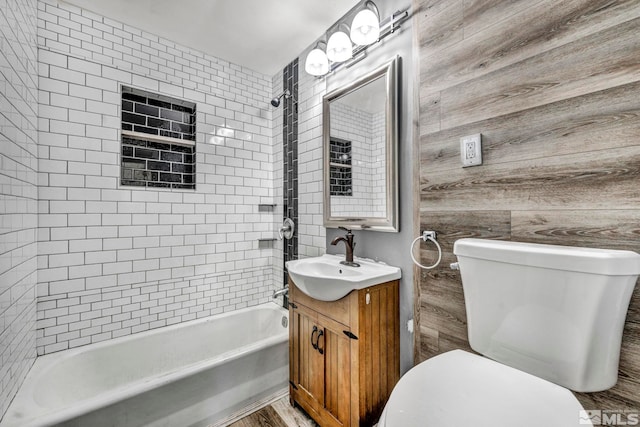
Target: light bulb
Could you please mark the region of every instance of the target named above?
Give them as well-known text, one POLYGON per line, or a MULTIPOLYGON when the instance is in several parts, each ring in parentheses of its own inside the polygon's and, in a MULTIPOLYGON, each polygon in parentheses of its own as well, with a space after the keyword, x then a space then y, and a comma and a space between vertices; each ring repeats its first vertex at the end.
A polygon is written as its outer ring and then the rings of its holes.
POLYGON ((373 43, 378 40, 380 33, 380 29, 378 17, 376 15, 371 9, 364 9, 356 15, 352 23, 350 35, 352 41, 358 45, 368 45, 373 43))
POLYGON ((312 49, 307 56, 305 63, 305 70, 308 74, 316 76, 320 76, 324 75, 328 73, 329 67, 327 56, 324 51, 318 48, 312 49))
POLYGON ((342 62, 352 58, 352 52, 353 48, 348 35, 341 31, 338 31, 331 35, 328 42, 327 47, 327 58, 333 62, 342 62))

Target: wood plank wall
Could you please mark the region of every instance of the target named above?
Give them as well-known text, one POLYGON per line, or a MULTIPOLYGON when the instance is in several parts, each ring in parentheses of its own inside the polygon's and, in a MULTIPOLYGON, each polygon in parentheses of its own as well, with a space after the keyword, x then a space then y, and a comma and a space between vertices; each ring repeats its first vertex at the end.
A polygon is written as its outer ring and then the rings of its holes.
MULTIPOLYGON (((420 129, 419 144, 420 228, 436 230, 445 253, 440 268, 417 275, 419 291, 419 332, 416 336, 418 362, 451 349, 468 349, 464 300, 459 274, 449 269, 454 240, 467 236, 531 242, 634 250, 640 253, 640 1, 586 0, 413 0, 417 46, 420 65, 420 129), (483 133, 483 166, 462 169, 459 157, 459 137, 476 133, 483 133)), ((577 395, 585 407, 591 409, 628 409, 640 411, 640 290, 636 288, 626 322, 618 384, 609 391, 577 395)), ((432 263, 435 253, 422 248, 422 263, 432 263)))

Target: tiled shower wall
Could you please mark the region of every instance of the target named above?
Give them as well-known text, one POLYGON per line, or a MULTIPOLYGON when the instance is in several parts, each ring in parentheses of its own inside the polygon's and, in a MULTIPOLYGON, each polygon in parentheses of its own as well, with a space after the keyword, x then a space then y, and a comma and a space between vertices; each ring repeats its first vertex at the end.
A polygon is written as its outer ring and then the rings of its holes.
MULTIPOLYGON (((281 107, 271 107, 273 128, 272 126, 273 160, 274 194, 273 221, 272 226, 275 231, 283 224, 284 177, 283 173, 284 169, 283 150, 283 109, 281 103, 281 107)), ((284 240, 276 240, 273 244, 274 250, 272 270, 275 288, 280 288, 284 285, 281 282, 284 275, 284 240)), ((279 71, 272 79, 273 96, 283 93, 283 72, 279 71)))
POLYGON ((0 418, 3 414, 35 359, 36 353, 35 323, 36 318, 37 234, 37 124, 38 98, 37 85, 36 2, 27 0, 5 0, 0 9, 0 218, 0 418))
POLYGON ((273 237, 273 212, 260 212, 258 205, 274 203, 272 127, 271 78, 91 13, 51 0, 38 2, 40 101, 40 201, 38 313, 37 343, 39 355, 268 301, 273 290, 273 249, 259 247, 257 239, 273 237), (197 157, 196 190, 134 189, 119 186, 120 118, 120 84, 178 98, 196 103, 197 157))
MULTIPOLYGON (((371 145, 372 149, 371 154, 372 162, 371 166, 372 188, 377 189, 385 188, 386 182, 386 149, 385 145, 386 141, 386 127, 385 112, 372 113, 371 122, 371 130, 372 140, 371 145)), ((386 210, 386 196, 384 191, 373 191, 373 202, 372 211, 376 215, 384 217, 386 210)))
MULTIPOLYGON (((299 221, 298 226, 298 251, 300 258, 324 255, 326 248, 325 236, 326 230, 323 226, 323 184, 322 171, 322 99, 326 89, 326 79, 314 77, 301 70, 299 74, 298 86, 299 90, 298 99, 298 198, 299 221)), ((305 58, 308 50, 299 56, 301 61, 305 58)))
POLYGON ((334 103, 331 107, 331 136, 347 140, 352 142, 352 175, 353 191, 351 196, 332 196, 332 211, 334 215, 355 217, 360 216, 367 217, 371 216, 384 217, 386 213, 384 204, 380 204, 384 197, 385 180, 384 121, 384 113, 372 113, 340 103, 334 103))

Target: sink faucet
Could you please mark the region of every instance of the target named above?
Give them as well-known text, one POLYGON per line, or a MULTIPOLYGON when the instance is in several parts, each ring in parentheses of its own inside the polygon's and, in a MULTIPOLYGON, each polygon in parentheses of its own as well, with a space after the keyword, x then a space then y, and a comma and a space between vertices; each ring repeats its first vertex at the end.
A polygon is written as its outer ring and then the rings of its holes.
POLYGON ((353 251, 355 246, 354 237, 351 230, 343 227, 338 227, 341 229, 346 231, 347 233, 344 237, 340 236, 333 239, 330 245, 337 245, 342 240, 345 244, 346 249, 345 260, 340 262, 341 264, 354 267, 359 267, 361 266, 353 261, 353 251))

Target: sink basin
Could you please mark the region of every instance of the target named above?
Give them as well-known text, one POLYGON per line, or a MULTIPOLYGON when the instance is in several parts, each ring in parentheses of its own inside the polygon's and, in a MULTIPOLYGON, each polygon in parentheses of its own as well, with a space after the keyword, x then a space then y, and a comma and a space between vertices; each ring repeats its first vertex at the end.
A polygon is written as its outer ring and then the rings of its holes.
POLYGON ((326 254, 322 256, 285 262, 290 276, 297 288, 312 298, 324 301, 334 301, 340 299, 353 290, 359 289, 401 278, 400 268, 357 257, 355 260, 361 267, 353 267, 340 264, 340 261, 344 260, 344 255, 332 255, 326 254))

